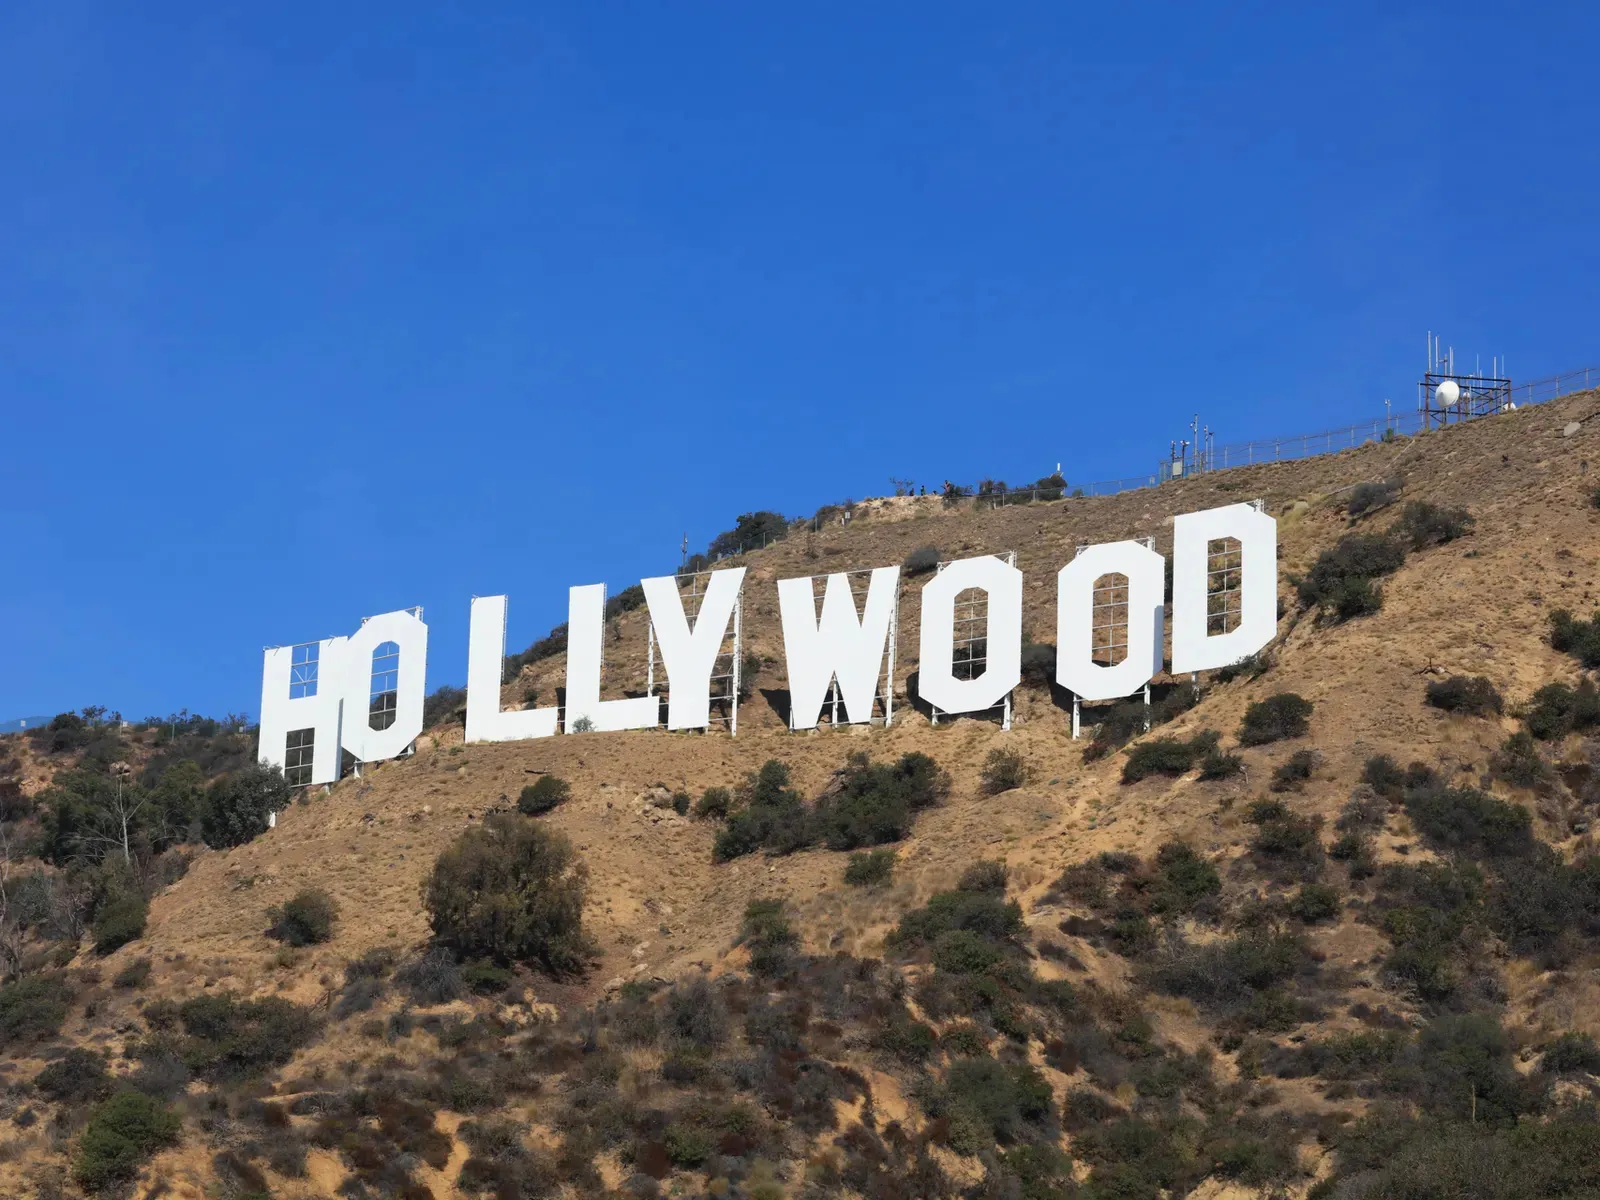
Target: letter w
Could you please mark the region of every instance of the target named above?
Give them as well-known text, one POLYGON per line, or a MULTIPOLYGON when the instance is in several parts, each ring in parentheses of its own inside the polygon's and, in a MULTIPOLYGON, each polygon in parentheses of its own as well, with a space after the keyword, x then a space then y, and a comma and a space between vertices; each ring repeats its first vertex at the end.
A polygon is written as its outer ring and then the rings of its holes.
POLYGON ((837 677, 849 722, 869 722, 898 596, 898 566, 872 570, 863 617, 858 615, 847 575, 840 573, 827 576, 821 618, 817 619, 812 577, 778 581, 780 608, 790 689, 790 726, 794 729, 815 728, 832 680, 837 677))

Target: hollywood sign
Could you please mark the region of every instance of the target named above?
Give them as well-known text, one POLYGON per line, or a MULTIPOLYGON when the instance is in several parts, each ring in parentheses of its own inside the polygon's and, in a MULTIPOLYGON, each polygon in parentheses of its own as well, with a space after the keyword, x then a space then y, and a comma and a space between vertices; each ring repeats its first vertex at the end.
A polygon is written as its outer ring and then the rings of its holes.
MULTIPOLYGON (((361 764, 406 754, 422 730, 428 633, 419 608, 369 617, 353 635, 264 651, 259 757, 301 784, 335 782, 345 753, 361 764)), ((1275 633, 1277 596, 1276 523, 1255 504, 1236 504, 1175 517, 1172 582, 1171 668, 1174 675, 1227 666, 1263 648, 1275 633), (1230 539, 1239 546, 1240 621, 1229 632, 1212 632, 1208 620, 1208 578, 1213 544, 1230 539)), ((1144 541, 1120 541, 1083 547, 1057 574, 1057 683, 1079 700, 1100 701, 1132 696, 1163 668, 1165 560, 1144 541), (1112 664, 1094 661, 1094 585, 1108 575, 1126 580, 1126 655, 1112 664)), ((814 729, 832 688, 849 722, 868 722, 880 697, 888 723, 900 568, 874 568, 859 608, 847 574, 827 575, 819 615, 813 577, 779 580, 777 588, 790 696, 790 728, 814 729)), ((1005 559, 988 554, 946 563, 921 589, 918 697, 940 714, 985 713, 1004 703, 1021 679, 1023 575, 1005 559), (957 669, 955 628, 958 597, 974 590, 984 595, 984 670, 965 679, 957 669)), ((601 700, 605 584, 569 588, 565 708, 502 709, 500 694, 506 647, 506 596, 474 597, 471 602, 465 738, 467 742, 504 742, 584 732, 654 728, 662 721, 659 695, 601 700)), ((642 579, 654 657, 658 652, 668 681, 666 727, 673 730, 707 729, 712 721, 712 674, 731 632, 737 673, 739 610, 745 567, 707 572, 694 617, 686 613, 678 576, 642 579)))

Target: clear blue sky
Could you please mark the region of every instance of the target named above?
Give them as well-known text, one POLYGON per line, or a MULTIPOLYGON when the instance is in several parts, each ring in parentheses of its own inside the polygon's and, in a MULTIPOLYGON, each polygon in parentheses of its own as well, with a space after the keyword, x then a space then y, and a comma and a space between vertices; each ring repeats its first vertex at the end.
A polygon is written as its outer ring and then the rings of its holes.
POLYGON ((753 507, 793 513, 886 490, 888 478, 1035 478, 1061 462, 1075 481, 1145 472, 1197 409, 1225 440, 1326 427, 1412 403, 1429 327, 1463 352, 1504 353, 1519 379, 1600 362, 1596 309, 1599 98, 1583 55, 1600 41, 1594 6, 1217 6, 574 4, 122 4, 24 0, 0 12, 0 428, 7 570, 0 588, 0 718, 100 702, 129 714, 257 708, 261 647, 351 631, 363 615, 422 603, 433 634, 429 685, 463 680, 469 596, 509 592, 513 650, 564 618, 566 585, 605 580, 615 589, 673 566, 685 530, 696 548, 753 507))

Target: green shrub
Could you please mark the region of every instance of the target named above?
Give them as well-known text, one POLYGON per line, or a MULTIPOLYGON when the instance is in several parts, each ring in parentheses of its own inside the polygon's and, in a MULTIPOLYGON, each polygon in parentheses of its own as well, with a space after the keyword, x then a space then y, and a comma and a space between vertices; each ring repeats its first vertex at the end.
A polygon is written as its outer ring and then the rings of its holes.
POLYGON ((1023 786, 1027 778, 1027 772, 1020 752, 1006 748, 994 748, 989 752, 980 771, 981 786, 985 794, 994 795, 1023 786))
POLYGON ((1498 857, 1528 853, 1533 845, 1530 814, 1521 806, 1503 801, 1475 788, 1454 788, 1435 785, 1408 789, 1405 800, 1406 812, 1420 835, 1435 848, 1443 852, 1466 853, 1475 857, 1498 857))
POLYGON ((749 902, 745 910, 738 942, 748 948, 752 970, 762 974, 775 974, 786 965, 799 941, 799 937, 787 920, 785 902, 781 899, 762 899, 749 902))
POLYGON ((1223 1012, 1243 1010, 1262 993, 1287 982, 1309 967, 1311 960, 1303 940, 1285 932, 1252 931, 1203 943, 1194 943, 1175 936, 1142 974, 1146 983, 1157 991, 1190 999, 1203 1006, 1223 1012))
POLYGON ((279 768, 255 762, 214 783, 206 792, 201 811, 201 829, 206 844, 214 848, 223 849, 247 843, 268 829, 268 816, 289 806, 292 791, 279 768))
POLYGON ((965 868, 957 883, 957 890, 964 892, 991 893, 1003 896, 1006 890, 1008 879, 1008 870, 1003 862, 996 860, 978 860, 965 868))
POLYGON ((1056 679, 1057 653, 1055 646, 1025 641, 1021 651, 1021 676, 1024 684, 1034 688, 1048 690, 1056 679))
POLYGON ((1302 876, 1314 875, 1321 867, 1324 854, 1319 838, 1321 816, 1303 817, 1291 812, 1281 801, 1259 801, 1251 805, 1246 815, 1249 821, 1258 827, 1250 845, 1254 854, 1280 868, 1302 876))
POLYGON ((121 1185, 135 1177, 144 1163, 160 1149, 177 1144, 181 1131, 181 1119, 155 1098, 125 1090, 105 1100, 92 1111, 81 1137, 73 1169, 74 1178, 86 1191, 99 1192, 121 1185))
POLYGON ((1600 691, 1591 680, 1584 678, 1576 688, 1557 683, 1546 685, 1535 692, 1524 714, 1524 722, 1529 733, 1542 740, 1554 740, 1600 725, 1600 691))
POLYGON ((1394 502, 1402 486, 1401 480, 1391 479, 1379 482, 1369 482, 1360 484, 1351 490, 1347 503, 1347 514, 1352 519, 1379 508, 1384 507, 1394 502))
POLYGON ((1288 902, 1286 906, 1291 915, 1308 925, 1330 919, 1339 913, 1341 904, 1338 890, 1330 885, 1309 883, 1302 886, 1288 902))
POLYGON ((887 885, 891 879, 896 860, 896 852, 891 849, 878 849, 869 851, 858 851, 850 855, 844 874, 844 881, 847 885, 861 887, 877 887, 887 885))
POLYGON ((942 933, 933 941, 932 958, 935 966, 941 970, 956 974, 982 974, 997 964, 1003 957, 997 946, 969 929, 952 929, 942 933))
POLYGON ((1441 681, 1430 681, 1424 690, 1427 704, 1445 711, 1486 717, 1500 714, 1503 710, 1503 698, 1491 681, 1483 676, 1468 677, 1457 675, 1441 681))
POLYGON ((1038 1128, 1049 1118, 1053 1109, 1051 1089, 1036 1069, 1028 1064, 1004 1064, 987 1057, 961 1058, 950 1065, 944 1086, 932 1100, 930 1115, 948 1118, 950 1148, 964 1154, 989 1153, 996 1143, 1009 1145, 1025 1137, 1031 1128, 1038 1128))
POLYGON ((1270 660, 1265 652, 1259 652, 1243 657, 1228 665, 1218 669, 1212 677, 1216 683, 1223 684, 1240 678, 1251 680, 1259 678, 1270 668, 1270 660))
POLYGON ((924 1023, 900 1015, 890 1019, 874 1038, 873 1043, 875 1047, 910 1065, 925 1063, 938 1047, 938 1039, 933 1029, 924 1023))
POLYGON ((461 997, 466 992, 466 982, 456 958, 446 946, 435 945, 429 948, 421 955, 395 972, 395 981, 407 990, 413 1003, 424 1005, 444 1004, 461 997))
POLYGON ((727 823, 714 838, 713 855, 715 861, 724 861, 766 848, 771 852, 788 853, 810 844, 814 833, 811 817, 800 794, 790 786, 791 778, 787 765, 774 759, 764 763, 757 773, 748 776, 740 790, 740 805, 728 814, 727 823))
POLYGON ((1540 1065, 1543 1071, 1550 1074, 1583 1073, 1600 1074, 1600 1048, 1592 1036, 1586 1033, 1569 1031, 1560 1035, 1546 1047, 1540 1065))
POLYGON ((467 963, 462 969, 462 978, 466 986, 476 994, 490 996, 503 994, 515 979, 514 972, 492 962, 480 959, 467 963))
POLYGON ((1401 797, 1405 779, 1405 774, 1392 757, 1386 754, 1379 754, 1368 757, 1363 768, 1362 780, 1381 796, 1396 800, 1401 797))
POLYGON ((1248 706, 1238 734, 1240 745, 1255 746, 1307 735, 1309 731, 1309 718, 1314 709, 1313 703, 1294 693, 1279 693, 1248 706))
POLYGON ((778 513, 763 510, 742 514, 737 518, 735 528, 718 534, 709 544, 707 554, 713 560, 758 549, 788 536, 789 521, 778 513))
MULTIPOLYGON (((846 850, 900 840, 909 835, 916 813, 940 803, 948 794, 951 781, 931 757, 919 752, 909 752, 893 763, 873 763, 864 753, 852 754, 831 788, 818 800, 810 816, 811 831, 804 834, 806 844, 819 840, 831 850, 846 850)), ((781 845, 769 840, 768 850, 782 850, 781 845)), ((784 834, 784 821, 777 824, 780 841, 784 834)))
POLYGON ((338 906, 331 896, 323 889, 307 888, 300 891, 283 904, 270 907, 267 914, 270 922, 266 935, 294 947, 325 943, 331 938, 334 925, 338 915, 338 906))
POLYGON ((1221 893, 1221 879, 1216 867, 1185 842, 1164 843, 1158 850, 1156 858, 1157 882, 1149 891, 1149 907, 1152 912, 1164 914, 1192 912, 1203 900, 1221 893))
POLYGON ((1401 517, 1391 530, 1391 534, 1405 539, 1413 550, 1418 551, 1458 539, 1468 534, 1476 521, 1465 508, 1439 506, 1427 502, 1413 501, 1406 505, 1401 517))
POLYGON ((971 931, 993 941, 1010 939, 1023 929, 1022 910, 1016 902, 1008 902, 998 893, 954 890, 934 894, 924 907, 905 913, 887 941, 892 945, 907 946, 930 943, 947 930, 963 929, 971 931))
POLYGON ((1577 620, 1569 610, 1557 609, 1550 616, 1551 633, 1550 637, 1552 649, 1572 655, 1587 669, 1600 668, 1600 610, 1596 611, 1589 621, 1577 620))
POLYGON ((672 806, 676 814, 680 816, 688 815, 693 803, 693 797, 686 791, 680 790, 673 793, 672 800, 672 806))
POLYGON ((732 796, 728 788, 718 786, 714 786, 706 789, 694 808, 694 815, 699 818, 721 820, 727 818, 732 802, 732 796))
POLYGON ((116 896, 101 906, 94 919, 93 928, 95 951, 103 955, 110 953, 122 946, 143 936, 149 907, 142 897, 133 893, 124 893, 116 896))
POLYGON ((1506 740, 1499 751, 1490 756, 1490 770, 1493 775, 1517 787, 1532 788, 1548 779, 1552 772, 1539 753, 1537 744, 1527 731, 1518 731, 1506 740))
POLYGON ((1313 774, 1318 758, 1313 750, 1303 749, 1295 752, 1284 762, 1277 767, 1273 774, 1270 790, 1275 792, 1300 791, 1313 774))
POLYGON ((124 989, 136 989, 142 987, 151 974, 152 963, 149 958, 138 958, 127 964, 113 978, 113 986, 124 989))
POLYGON ((63 1104, 81 1104, 101 1097, 110 1086, 110 1078, 103 1058, 95 1052, 75 1047, 46 1067, 35 1077, 34 1084, 39 1091, 53 1101, 63 1104))
MULTIPOLYGON (((226 992, 191 997, 171 1010, 186 1035, 176 1049, 185 1066, 196 1075, 214 1081, 249 1076, 288 1062, 297 1049, 311 1040, 318 1029, 310 1011, 277 996, 244 1001, 226 992)), ((158 1053, 166 1047, 159 1043, 142 1048, 147 1053, 158 1053)), ((147 1007, 147 1020, 153 1020, 147 1007)))
POLYGON ((1302 604, 1319 609, 1325 618, 1345 620, 1375 612, 1381 607, 1381 594, 1374 581, 1397 571, 1406 559, 1406 540, 1394 534, 1347 534, 1334 546, 1320 555, 1306 576, 1296 586, 1302 604))
POLYGON ((443 685, 427 696, 424 703, 423 718, 423 727, 428 730, 449 720, 464 724, 466 700, 466 692, 464 688, 443 685))
POLYGON ((524 787, 519 795, 518 810, 526 815, 538 815, 552 810, 570 799, 570 786, 564 779, 551 775, 543 775, 532 784, 524 787))
POLYGON ((666 1129, 664 1143, 669 1160, 678 1167, 692 1169, 701 1165, 711 1156, 715 1149, 715 1143, 710 1133, 698 1126, 676 1121, 666 1129))
POLYGON ((916 548, 908 553, 902 564, 902 571, 905 576, 911 577, 934 571, 941 559, 939 548, 929 545, 916 548))
POLYGON ((1214 747, 1201 758, 1199 766, 1199 779, 1204 780, 1217 780, 1235 777, 1244 773, 1243 759, 1237 754, 1223 752, 1219 747, 1214 747))
MULTIPOLYGON (((1137 782, 1156 774, 1176 777, 1190 771, 1197 759, 1205 760, 1218 753, 1219 734, 1205 729, 1187 741, 1167 737, 1151 739, 1138 744, 1130 751, 1121 773, 1121 782, 1125 784, 1137 782)), ((1213 762, 1214 768, 1221 765, 1213 762)))
POLYGON ((64 976, 53 974, 29 974, 0 986, 0 1046, 8 1046, 13 1043, 56 1036, 64 1021, 74 993, 64 976))
POLYGON ((422 890, 434 934, 463 957, 536 962, 554 976, 580 973, 593 948, 581 925, 588 872, 565 836, 537 823, 500 813, 460 835, 438 858, 422 890))

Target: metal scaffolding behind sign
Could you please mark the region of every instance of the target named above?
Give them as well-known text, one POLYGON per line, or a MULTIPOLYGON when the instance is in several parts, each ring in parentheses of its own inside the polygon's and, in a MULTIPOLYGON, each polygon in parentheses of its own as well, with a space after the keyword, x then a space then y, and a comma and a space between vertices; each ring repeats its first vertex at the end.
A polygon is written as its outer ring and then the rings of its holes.
MULTIPOLYGON (((956 596, 954 604, 953 637, 953 674, 957 679, 970 680, 980 677, 987 669, 988 593, 981 589, 970 589, 956 596)), ((1012 721, 1013 693, 1008 691, 1002 701, 991 709, 962 715, 978 717, 988 715, 998 717, 1004 730, 1010 730, 1012 721)), ((1016 557, 1015 550, 995 555, 1014 568, 1016 557)), ((938 725, 941 710, 930 704, 930 722, 938 725)), ((946 561, 938 563, 937 570, 941 572, 951 563, 946 561)))
MULTIPOLYGON (((891 606, 883 666, 874 691, 872 708, 865 723, 890 727, 892 723, 892 699, 896 652, 900 584, 897 578, 891 606)), ((849 587, 856 616, 859 621, 865 612, 873 570, 868 568, 837 573, 844 576, 849 587)), ((830 681, 829 692, 823 711, 829 725, 836 726, 842 723, 840 713, 844 704, 836 677, 830 681)), ((812 613, 820 612, 829 576, 813 576, 812 581, 812 613)), ((790 728, 794 728, 795 715, 791 703, 790 728)), ((853 717, 846 711, 847 724, 853 717)))
MULTIPOLYGON (((713 664, 710 680, 711 707, 708 725, 725 727, 732 736, 737 735, 738 707, 742 689, 742 587, 733 606, 732 615, 713 664)), ((696 627, 713 571, 678 574, 677 582, 684 613, 691 629, 696 627)), ((658 645, 653 622, 648 625, 648 658, 646 694, 655 697, 658 678, 666 681, 660 697, 670 698, 670 680, 666 675, 663 661, 658 672, 658 645)))

